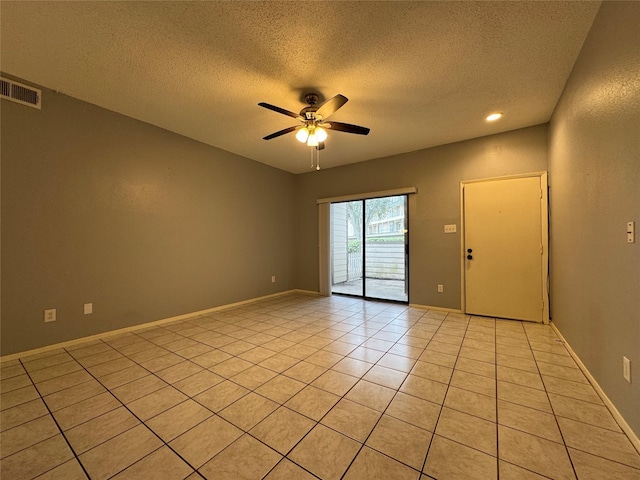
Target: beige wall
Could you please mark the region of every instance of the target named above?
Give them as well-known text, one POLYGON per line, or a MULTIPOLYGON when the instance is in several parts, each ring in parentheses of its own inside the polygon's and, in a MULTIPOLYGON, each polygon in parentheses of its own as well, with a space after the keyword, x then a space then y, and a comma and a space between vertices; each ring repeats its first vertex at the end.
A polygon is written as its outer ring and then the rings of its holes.
POLYGON ((636 2, 604 2, 596 18, 550 124, 551 302, 553 321, 636 433, 640 434, 640 234, 633 245, 626 242, 626 222, 633 220, 640 229, 640 28, 640 4, 636 2), (627 383, 622 376, 622 356, 632 360, 632 384, 627 383))
POLYGON ((294 176, 126 117, 45 89, 41 111, 2 100, 2 198, 2 306, 2 355, 248 299, 294 288, 293 272, 294 176), (58 321, 44 324, 43 309, 57 308, 58 321), (94 314, 83 316, 83 303, 93 302, 94 314), (271 275, 277 275, 277 284, 271 284, 271 275))
MULTIPOLYGON (((318 227, 316 199, 321 198, 386 190, 405 187, 417 187, 419 193, 409 196, 410 287, 409 302, 416 304, 459 309, 461 304, 460 237, 460 198, 459 186, 461 181, 510 175, 547 170, 547 125, 542 125, 529 128, 424 150, 296 176, 296 283, 299 288, 318 291, 318 227), (458 224, 458 234, 443 234, 443 225, 458 224), (444 284, 444 293, 437 293, 437 284, 444 284)), ((328 147, 323 153, 327 158, 331 152, 328 147)))

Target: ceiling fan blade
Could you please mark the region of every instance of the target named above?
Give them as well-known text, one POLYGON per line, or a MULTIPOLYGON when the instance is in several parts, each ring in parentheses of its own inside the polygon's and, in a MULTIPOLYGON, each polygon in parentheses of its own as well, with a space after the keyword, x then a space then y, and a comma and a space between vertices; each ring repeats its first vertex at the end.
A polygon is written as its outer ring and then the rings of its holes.
POLYGON ((263 137, 264 140, 269 140, 280 136, 294 131, 299 129, 302 128, 302 124, 301 126, 294 126, 284 129, 263 137))
POLYGON ((326 101, 321 105, 317 108, 316 115, 321 115, 324 120, 334 113, 345 104, 348 100, 348 98, 340 94, 339 94, 326 101))
POLYGON ((299 119, 301 118, 299 114, 289 111, 284 109, 264 102, 260 102, 258 105, 271 110, 294 118, 299 119))
POLYGON ((356 125, 332 121, 334 122, 326 122, 326 125, 332 130, 362 135, 367 135, 371 130, 368 128, 356 125))

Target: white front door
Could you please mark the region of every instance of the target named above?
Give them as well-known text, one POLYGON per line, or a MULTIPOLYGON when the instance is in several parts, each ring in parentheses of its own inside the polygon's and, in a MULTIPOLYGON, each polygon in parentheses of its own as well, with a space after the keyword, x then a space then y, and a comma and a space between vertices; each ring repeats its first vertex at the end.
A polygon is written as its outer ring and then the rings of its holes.
POLYGON ((546 321, 548 316, 548 308, 546 300, 546 221, 546 174, 533 176, 519 177, 463 183, 464 261, 465 312, 469 314, 539 322, 546 321))

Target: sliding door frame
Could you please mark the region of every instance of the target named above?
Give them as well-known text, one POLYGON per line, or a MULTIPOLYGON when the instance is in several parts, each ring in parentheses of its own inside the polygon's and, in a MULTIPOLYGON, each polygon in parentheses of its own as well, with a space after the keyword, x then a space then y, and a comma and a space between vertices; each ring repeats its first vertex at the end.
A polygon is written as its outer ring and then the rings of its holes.
MULTIPOLYGON (((397 301, 403 303, 409 303, 408 286, 409 279, 408 242, 409 219, 408 210, 409 199, 408 195, 417 193, 417 187, 407 187, 398 189, 364 193, 318 199, 319 239, 319 293, 324 296, 331 296, 331 256, 330 252, 331 226, 330 204, 359 200, 363 201, 363 215, 364 213, 364 201, 370 199, 403 195, 407 197, 405 203, 405 232, 403 232, 405 249, 404 255, 405 261, 405 288, 407 292, 407 301, 397 301)), ((363 264, 363 298, 371 298, 366 296, 366 290, 364 274, 366 273, 366 268, 363 264)), ((364 222, 363 221, 363 240, 366 234, 364 222)), ((363 241, 363 261, 366 249, 363 241)), ((378 299, 376 300, 394 301, 398 300, 378 299)))

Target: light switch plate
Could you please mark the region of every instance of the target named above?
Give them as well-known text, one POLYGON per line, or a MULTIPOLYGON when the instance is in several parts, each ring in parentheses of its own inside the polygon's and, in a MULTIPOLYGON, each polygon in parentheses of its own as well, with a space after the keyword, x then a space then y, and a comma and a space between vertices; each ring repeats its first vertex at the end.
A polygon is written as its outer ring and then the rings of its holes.
POLYGON ((94 313, 93 312, 93 308, 92 303, 86 303, 85 305, 84 303, 83 311, 85 315, 94 313))
POLYGON ((456 233, 457 231, 457 225, 455 224, 450 224, 448 225, 444 225, 444 233, 456 233))

